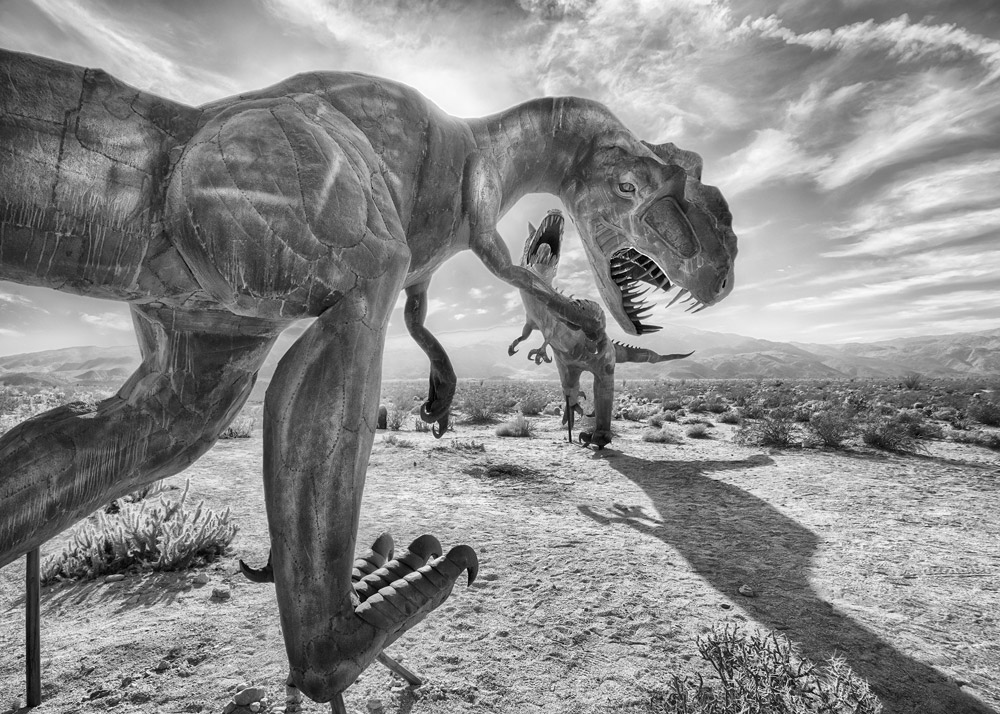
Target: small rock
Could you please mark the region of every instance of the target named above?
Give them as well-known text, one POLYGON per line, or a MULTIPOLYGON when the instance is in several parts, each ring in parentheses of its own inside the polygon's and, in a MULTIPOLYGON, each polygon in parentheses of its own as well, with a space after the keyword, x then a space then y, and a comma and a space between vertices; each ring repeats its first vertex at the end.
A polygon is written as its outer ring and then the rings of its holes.
POLYGON ((113 583, 123 581, 126 577, 122 574, 118 573, 119 574, 111 574, 105 577, 104 580, 105 583, 113 583))
POLYGON ((223 714, 232 714, 237 707, 236 703, 233 701, 229 701, 226 705, 223 710, 223 714))
POLYGON ((264 689, 259 687, 248 687, 238 692, 234 695, 233 700, 238 706, 246 706, 259 701, 264 698, 266 693, 264 689))
POLYGON ((260 711, 261 707, 261 706, 260 702, 253 702, 249 705, 249 709, 255 714, 260 711))
POLYGON ((231 595, 231 591, 229 587, 223 586, 213 588, 212 594, 212 598, 220 600, 226 600, 230 599, 231 595))
POLYGON ((757 594, 752 587, 746 584, 742 584, 738 589, 738 593, 746 597, 756 597, 757 594))
POLYGON ((367 710, 373 714, 379 713, 383 711, 383 705, 381 699, 373 698, 369 699, 366 705, 367 710))
POLYGON ((161 672, 167 670, 170 666, 169 662, 165 659, 161 659, 154 668, 156 672, 161 672))
POLYGON ((253 686, 253 683, 250 681, 241 681, 234 687, 234 691, 238 692, 253 686))
POLYGON ((205 585, 210 581, 210 577, 205 573, 200 573, 194 577, 192 582, 197 585, 205 585))

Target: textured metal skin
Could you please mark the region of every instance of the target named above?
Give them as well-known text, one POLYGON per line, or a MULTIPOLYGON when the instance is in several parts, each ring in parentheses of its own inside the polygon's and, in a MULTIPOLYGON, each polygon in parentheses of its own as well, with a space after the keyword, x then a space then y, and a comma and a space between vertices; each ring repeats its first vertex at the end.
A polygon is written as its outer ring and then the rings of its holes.
MULTIPOLYGON (((528 191, 559 194, 581 226, 628 216, 614 228, 614 243, 628 243, 639 203, 613 205, 606 188, 626 166, 646 166, 644 191, 678 190, 677 167, 665 164, 600 105, 572 98, 536 100, 484 119, 464 120, 446 115, 410 87, 362 74, 335 72, 304 73, 268 88, 191 108, 123 84, 106 73, 0 49, 0 279, 130 302, 144 361, 115 396, 96 405, 71 404, 34 417, 0 438, 0 565, 5 565, 114 498, 185 468, 209 448, 247 400, 264 357, 281 331, 299 318, 317 318, 281 360, 267 391, 264 410, 264 485, 271 541, 271 564, 292 682, 314 701, 331 701, 390 643, 445 599, 463 569, 476 570, 474 554, 462 545, 420 567, 405 600, 379 593, 361 602, 352 579, 359 512, 376 420, 386 326, 400 289, 421 293, 433 274, 451 255, 470 248, 496 276, 533 296, 593 337, 601 330, 593 317, 512 260, 495 227, 502 214, 528 191)), ((443 393, 446 397, 447 368, 438 360, 443 393)), ((642 226, 634 240, 650 242, 642 226)))

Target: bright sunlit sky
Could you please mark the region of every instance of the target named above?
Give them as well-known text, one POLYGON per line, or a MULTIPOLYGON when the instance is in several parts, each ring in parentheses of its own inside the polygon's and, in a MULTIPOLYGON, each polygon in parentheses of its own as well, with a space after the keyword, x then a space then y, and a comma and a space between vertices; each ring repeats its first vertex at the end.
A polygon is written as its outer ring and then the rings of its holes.
MULTIPOLYGON (((740 248, 736 288, 726 301, 695 316, 658 309, 649 321, 784 341, 840 342, 1000 328, 1000 6, 993 0, 500 0, 0 0, 0 46, 107 70, 130 84, 192 105, 267 85, 306 69, 360 70, 409 83, 455 116, 482 116, 539 95, 576 95, 604 101, 641 139, 674 142, 704 155, 706 182, 719 186, 730 201, 740 248)), ((0 355, 84 344, 128 344, 134 340, 126 306, 0 282, 0 355)), ((429 325, 435 332, 502 330, 514 338, 523 319, 518 296, 466 253, 445 264, 432 282, 429 325)), ((519 258, 529 221, 559 205, 554 197, 530 196, 514 208, 500 227, 514 255, 519 258)), ((558 282, 570 292, 597 297, 579 239, 570 227, 558 282)), ((669 344, 669 328, 640 344, 669 344)), ((391 331, 403 331, 399 301, 391 331)))

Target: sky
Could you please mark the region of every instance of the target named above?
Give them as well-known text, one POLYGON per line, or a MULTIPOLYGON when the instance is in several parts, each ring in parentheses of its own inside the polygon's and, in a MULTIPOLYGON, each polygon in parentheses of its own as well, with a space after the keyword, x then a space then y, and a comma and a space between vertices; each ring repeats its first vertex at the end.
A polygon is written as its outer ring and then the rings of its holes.
MULTIPOLYGON (((603 101, 637 136, 656 143, 670 141, 704 156, 704 181, 718 186, 730 202, 739 243, 735 289, 725 301, 695 315, 658 307, 648 320, 667 329, 632 342, 669 352, 671 325, 783 341, 837 343, 1000 329, 1000 6, 993 0, 496 0, 0 0, 0 46, 105 70, 139 88, 194 105, 275 83, 298 72, 317 69, 362 71, 405 82, 455 116, 481 116, 542 95, 574 95, 603 101)), ((134 344, 127 306, 0 282, 0 355, 70 346, 134 344)), ((442 266, 431 283, 428 325, 448 345, 448 333, 517 335, 524 318, 519 297, 466 251, 442 266)), ((578 236, 569 223, 557 285, 570 293, 599 300, 578 236)), ((513 208, 499 227, 514 257, 520 256, 529 220, 537 221, 560 202, 553 196, 530 195, 513 208)), ((394 336, 404 332, 400 299, 389 329, 394 336)))

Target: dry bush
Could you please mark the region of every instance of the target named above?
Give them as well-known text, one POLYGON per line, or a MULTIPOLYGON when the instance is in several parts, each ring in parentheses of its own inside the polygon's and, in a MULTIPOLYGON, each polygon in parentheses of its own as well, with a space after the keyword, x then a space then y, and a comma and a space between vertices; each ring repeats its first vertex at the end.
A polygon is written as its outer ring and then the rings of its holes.
POLYGON ((719 415, 718 421, 725 424, 736 425, 741 423, 741 419, 740 414, 736 411, 731 409, 719 415))
POLYGON ((1000 405, 986 400, 974 400, 969 403, 967 411, 968 416, 976 421, 987 426, 1000 426, 1000 405))
POLYGON ((387 446, 390 446, 398 448, 414 448, 415 444, 411 441, 401 438, 394 434, 390 434, 382 438, 381 443, 387 446))
POLYGON ((213 560, 224 552, 236 535, 237 527, 232 523, 229 508, 220 514, 205 506, 203 501, 192 509, 186 506, 189 482, 179 500, 173 502, 162 495, 157 502, 122 503, 116 513, 98 512, 95 518, 84 522, 73 531, 70 541, 59 554, 48 557, 42 567, 42 581, 48 583, 58 578, 91 579, 107 573, 121 572, 131 569, 176 570, 192 567, 213 560))
POLYGON ((817 412, 813 414, 809 421, 808 426, 810 433, 817 437, 824 446, 835 448, 840 448, 846 440, 852 437, 858 431, 854 413, 849 409, 841 407, 817 412))
POLYGON ((925 449, 910 432, 905 424, 884 416, 873 416, 864 421, 859 430, 862 441, 867 445, 882 450, 901 453, 913 453, 925 449))
POLYGON ((1000 451, 1000 434, 994 433, 989 433, 979 430, 972 431, 956 431, 951 434, 951 439, 957 443, 971 444, 996 451, 1000 451))
POLYGON ((750 420, 744 420, 738 427, 733 435, 733 441, 739 445, 785 448, 792 444, 793 428, 791 421, 784 417, 767 415, 760 419, 750 420))
POLYGON ((528 416, 538 416, 552 399, 549 393, 536 389, 531 389, 519 398, 519 406, 521 414, 528 416))
POLYGON ((903 377, 901 381, 902 386, 911 391, 921 389, 923 382, 923 378, 921 374, 914 372, 903 377))
POLYGON ((711 437, 708 430, 711 425, 703 422, 697 422, 689 425, 685 431, 687 437, 695 439, 706 439, 711 437))
POLYGON ((392 431, 399 431, 410 412, 394 403, 387 408, 386 423, 387 428, 392 431))
POLYGON ((425 433, 431 431, 431 425, 418 416, 414 420, 414 431, 418 433, 425 433))
POLYGON ((497 426, 495 432, 498 437, 532 437, 535 431, 534 424, 522 415, 517 415, 511 420, 497 426))
POLYGON ((480 386, 467 388, 460 404, 460 409, 465 416, 467 422, 474 424, 485 424, 495 422, 504 408, 501 398, 496 394, 480 386))
POLYGON ((236 417, 222 432, 219 436, 220 439, 250 438, 253 434, 256 423, 256 421, 253 417, 240 415, 236 417))
POLYGON ((703 679, 674 675, 666 691, 655 694, 642 710, 644 714, 880 714, 884 709, 867 682, 854 673, 842 659, 830 659, 824 664, 817 664, 803 657, 787 638, 774 634, 744 633, 737 625, 721 627, 716 625, 708 635, 697 637, 697 647, 702 658, 711 664, 721 682, 715 687, 706 684, 703 679))
POLYGON ((655 429, 650 428, 643 431, 641 439, 646 442, 668 444, 678 444, 682 442, 678 437, 668 430, 664 428, 655 429))

